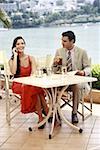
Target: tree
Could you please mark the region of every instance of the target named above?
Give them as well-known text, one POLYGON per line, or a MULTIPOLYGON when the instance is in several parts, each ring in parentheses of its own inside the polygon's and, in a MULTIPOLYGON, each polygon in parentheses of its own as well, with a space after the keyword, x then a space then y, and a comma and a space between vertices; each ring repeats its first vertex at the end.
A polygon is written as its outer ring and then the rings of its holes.
POLYGON ((9 28, 11 27, 11 20, 7 14, 4 10, 0 8, 0 21, 3 23, 4 27, 9 28))
POLYGON ((98 8, 98 12, 100 13, 100 0, 95 0, 93 4, 94 7, 98 8))
POLYGON ((62 0, 57 0, 56 3, 57 6, 62 6, 64 3, 64 1, 62 0))
POLYGON ((5 0, 0 0, 0 4, 1 3, 5 2, 5 0))

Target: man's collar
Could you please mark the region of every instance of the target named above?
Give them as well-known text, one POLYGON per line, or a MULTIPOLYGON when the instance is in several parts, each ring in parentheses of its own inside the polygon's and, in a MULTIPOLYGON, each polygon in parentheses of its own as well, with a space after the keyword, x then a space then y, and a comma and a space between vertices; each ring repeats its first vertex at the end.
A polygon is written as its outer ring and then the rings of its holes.
POLYGON ((74 52, 75 48, 75 46, 73 46, 73 48, 69 50, 65 48, 66 52, 70 51, 73 52, 74 52))

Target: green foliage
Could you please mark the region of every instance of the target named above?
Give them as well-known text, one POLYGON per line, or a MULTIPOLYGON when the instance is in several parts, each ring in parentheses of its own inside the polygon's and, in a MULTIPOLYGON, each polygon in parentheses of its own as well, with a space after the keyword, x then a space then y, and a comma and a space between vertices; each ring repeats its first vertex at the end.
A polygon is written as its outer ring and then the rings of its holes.
POLYGON ((93 6, 97 8, 97 12, 100 13, 100 0, 95 0, 93 4, 93 6))
POLYGON ((94 81, 92 85, 94 86, 92 87, 100 90, 100 64, 96 64, 92 66, 92 76, 97 78, 99 80, 95 82, 94 81))
POLYGON ((4 65, 2 64, 0 64, 0 70, 4 70, 4 65))
POLYGON ((8 15, 7 14, 4 10, 0 8, 0 20, 4 25, 4 27, 9 28, 11 27, 11 21, 8 15))

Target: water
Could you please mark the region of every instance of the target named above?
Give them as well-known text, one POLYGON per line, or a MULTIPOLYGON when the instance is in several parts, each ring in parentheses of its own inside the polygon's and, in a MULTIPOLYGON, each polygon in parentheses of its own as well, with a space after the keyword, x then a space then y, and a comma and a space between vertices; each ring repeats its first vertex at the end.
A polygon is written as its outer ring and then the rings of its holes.
POLYGON ((0 30, 0 50, 5 50, 7 54, 7 55, 10 59, 11 53, 11 49, 12 43, 14 38, 20 35, 25 39, 26 43, 26 45, 25 52, 32 55, 37 56, 45 56, 46 54, 50 54, 54 55, 57 49, 61 47, 61 36, 62 32, 69 30, 73 30, 76 35, 76 45, 86 50, 90 58, 91 56, 92 60, 92 63, 100 63, 100 24, 93 24, 91 25, 78 26, 61 27, 43 28, 37 28, 19 29, 14 29, 6 30, 4 31, 0 30))

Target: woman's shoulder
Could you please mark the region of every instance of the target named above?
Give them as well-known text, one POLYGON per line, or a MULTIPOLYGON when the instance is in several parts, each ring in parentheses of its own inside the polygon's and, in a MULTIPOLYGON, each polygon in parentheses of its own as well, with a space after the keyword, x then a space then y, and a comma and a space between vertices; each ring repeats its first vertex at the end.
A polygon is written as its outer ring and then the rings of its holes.
POLYGON ((31 55, 27 55, 30 59, 34 59, 35 57, 31 55))
POLYGON ((32 61, 31 62, 35 60, 35 57, 31 55, 26 55, 26 57, 30 60, 28 61, 32 61))

